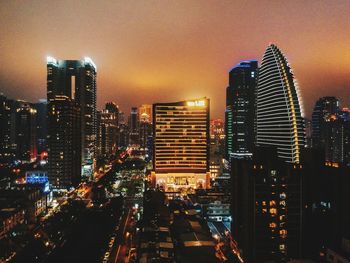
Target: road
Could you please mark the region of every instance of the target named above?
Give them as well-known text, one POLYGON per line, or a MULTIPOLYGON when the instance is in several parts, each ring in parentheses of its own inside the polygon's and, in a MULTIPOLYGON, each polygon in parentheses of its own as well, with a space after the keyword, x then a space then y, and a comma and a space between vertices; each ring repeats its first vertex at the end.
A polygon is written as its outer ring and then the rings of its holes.
POLYGON ((125 262, 126 255, 128 248, 128 246, 125 241, 126 234, 129 224, 131 212, 131 209, 129 208, 126 213, 124 213, 120 222, 120 225, 116 233, 117 237, 111 250, 111 254, 108 262, 111 263, 120 263, 125 262))

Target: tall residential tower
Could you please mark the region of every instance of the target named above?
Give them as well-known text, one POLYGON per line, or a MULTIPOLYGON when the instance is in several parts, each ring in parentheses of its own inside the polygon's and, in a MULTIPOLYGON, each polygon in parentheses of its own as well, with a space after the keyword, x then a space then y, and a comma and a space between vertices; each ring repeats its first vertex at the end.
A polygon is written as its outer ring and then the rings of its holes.
MULTIPOLYGON (((81 148, 80 160, 75 159, 74 162, 80 163, 83 174, 90 175, 92 172, 95 155, 97 127, 96 104, 96 66, 90 58, 85 58, 82 60, 57 60, 51 57, 47 57, 47 95, 49 120, 48 125, 49 145, 49 162, 50 168, 52 174, 58 174, 52 170, 61 165, 61 160, 71 157, 65 156, 56 159, 57 156, 62 156, 62 150, 52 148, 54 137, 61 142, 57 145, 63 145, 68 142, 62 138, 57 136, 57 131, 55 125, 60 122, 65 118, 71 121, 80 121, 79 125, 72 124, 71 122, 61 123, 59 127, 63 129, 70 128, 80 128, 80 146, 74 147, 74 149, 81 148), (58 112, 56 111, 56 107, 65 109, 58 112), (77 118, 70 118, 73 113, 74 117, 79 112, 77 118), (70 117, 61 115, 64 114, 70 114, 70 117)), ((71 134, 75 134, 74 130, 71 134)))

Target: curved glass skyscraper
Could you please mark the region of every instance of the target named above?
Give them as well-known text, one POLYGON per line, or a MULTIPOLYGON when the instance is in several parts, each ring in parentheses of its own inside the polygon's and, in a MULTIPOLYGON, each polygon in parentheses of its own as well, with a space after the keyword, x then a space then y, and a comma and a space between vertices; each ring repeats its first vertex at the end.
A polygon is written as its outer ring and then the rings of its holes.
POLYGON ((273 146, 277 147, 279 157, 289 163, 300 163, 300 151, 304 146, 304 123, 301 112, 297 89, 292 70, 283 54, 275 45, 271 44, 266 49, 259 72, 256 103, 257 108, 256 135, 256 143, 260 146, 273 146))

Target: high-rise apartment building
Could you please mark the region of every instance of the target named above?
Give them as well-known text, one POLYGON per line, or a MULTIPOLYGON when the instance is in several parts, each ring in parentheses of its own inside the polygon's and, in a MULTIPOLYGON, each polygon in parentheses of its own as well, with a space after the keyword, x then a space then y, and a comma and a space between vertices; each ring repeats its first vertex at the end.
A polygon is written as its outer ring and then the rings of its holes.
POLYGON ((132 145, 139 145, 139 122, 138 111, 137 107, 132 107, 131 110, 129 118, 129 144, 132 145))
POLYGON ((339 100, 335 97, 322 97, 317 101, 313 110, 312 117, 312 146, 315 148, 320 148, 324 147, 325 139, 325 127, 326 119, 330 119, 332 115, 333 116, 337 116, 340 110, 339 107, 339 100))
POLYGON ((1 126, 0 133, 0 158, 1 162, 10 162, 15 156, 15 152, 13 146, 11 142, 11 125, 12 127, 11 117, 13 109, 12 105, 14 104, 12 100, 10 100, 6 97, 4 95, 0 94, 0 128, 1 126))
POLYGON ((105 109, 101 111, 98 111, 97 116, 98 129, 97 136, 97 156, 108 156, 112 154, 117 150, 118 144, 118 110, 117 106, 113 103, 107 103, 105 109))
POLYGON ((15 120, 15 131, 16 153, 16 157, 21 160, 28 161, 33 161, 37 156, 37 110, 30 104, 25 102, 19 101, 18 109, 16 107, 15 120))
POLYGON ((92 166, 95 155, 95 147, 97 130, 96 99, 96 73, 97 69, 91 58, 85 58, 82 60, 59 60, 49 57, 47 61, 47 95, 49 104, 57 95, 63 95, 75 101, 80 108, 82 119, 81 117, 82 147, 82 163, 84 167, 88 166, 92 166))
POLYGON ((36 159, 38 151, 38 137, 39 131, 37 127, 38 123, 38 111, 36 105, 20 100, 11 100, 0 94, 0 124, 1 128, 0 135, 0 160, 3 162, 9 162, 15 159, 21 160, 27 162, 33 161, 36 159))
POLYGON ((303 120, 297 87, 292 70, 285 57, 276 45, 271 44, 266 49, 259 71, 256 104, 256 144, 262 146, 272 146, 277 148, 279 158, 290 163, 300 163, 300 153, 305 144, 304 121, 303 120))
POLYGON ((36 122, 37 126, 37 145, 38 153, 43 153, 41 152, 47 151, 47 104, 46 100, 39 100, 39 102, 34 104, 34 108, 36 109, 37 113, 37 118, 36 122))
MULTIPOLYGON (((79 146, 75 147, 81 149, 80 160, 74 159, 74 162, 80 162, 82 173, 87 176, 91 175, 93 170, 93 161, 95 157, 97 126, 96 103, 96 66, 90 58, 85 58, 82 60, 57 60, 51 57, 47 57, 47 89, 48 109, 52 109, 55 105, 57 98, 59 107, 63 107, 62 104, 63 97, 66 104, 70 104, 70 110, 65 109, 64 114, 75 115, 75 112, 79 112, 81 118, 75 118, 75 121, 80 121, 80 125, 75 125, 74 128, 79 127, 80 137, 81 141, 79 146)), ((58 154, 53 152, 54 150, 50 144, 51 140, 57 133, 49 120, 48 130, 49 140, 49 160, 58 154)), ((59 139, 63 145, 67 140, 77 142, 73 138, 62 140, 62 135, 59 139)), ((59 173, 53 171, 53 165, 51 171, 52 176, 59 176, 59 173)), ((69 118, 69 116, 64 116, 64 118, 69 118)), ((68 162, 63 162, 63 164, 68 164, 68 162)), ((58 121, 62 119, 62 114, 61 116, 58 121)), ((75 132, 70 133, 75 135, 75 132)), ((67 170, 68 168, 63 168, 67 170)))
POLYGON ((235 238, 242 253, 245 262, 287 262, 292 258, 301 258, 302 234, 302 193, 303 165, 299 164, 291 164, 277 158, 276 149, 262 148, 258 147, 253 154, 253 159, 249 160, 232 158, 231 162, 232 166, 231 174, 232 178, 232 234, 235 238))
POLYGON ((225 129, 226 135, 226 151, 225 155, 228 161, 232 155, 236 158, 249 158, 252 154, 254 143, 254 127, 255 105, 255 96, 257 81, 258 62, 254 60, 249 61, 242 61, 229 72, 229 85, 226 91, 226 102, 225 121, 226 125, 225 129))
POLYGON ((223 160, 224 148, 223 150, 225 136, 224 121, 221 119, 215 119, 210 121, 210 172, 211 180, 213 181, 219 176, 222 174, 223 163, 222 158, 223 160))
POLYGON ((51 99, 48 105, 48 119, 49 135, 48 139, 49 151, 49 159, 48 174, 50 183, 54 188, 65 189, 78 185, 81 178, 81 135, 81 115, 80 108, 75 101, 68 97, 62 95, 58 95, 53 99, 51 99))
POLYGON ((209 123, 209 118, 210 100, 206 98, 201 99, 168 103, 159 103, 153 104, 153 118, 154 126, 153 130, 154 138, 153 161, 153 171, 152 175, 156 185, 162 187, 167 191, 176 191, 182 188, 207 188, 209 185, 209 152, 210 146, 209 123))

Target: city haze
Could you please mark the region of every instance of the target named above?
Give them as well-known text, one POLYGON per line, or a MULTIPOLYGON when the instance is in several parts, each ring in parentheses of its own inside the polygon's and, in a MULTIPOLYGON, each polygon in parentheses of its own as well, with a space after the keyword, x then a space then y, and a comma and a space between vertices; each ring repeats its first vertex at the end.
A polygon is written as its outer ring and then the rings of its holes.
POLYGON ((225 90, 228 85, 228 71, 241 60, 250 59, 258 59, 259 63, 268 44, 272 42, 277 44, 285 54, 291 64, 298 81, 307 117, 308 117, 317 98, 331 94, 339 97, 344 106, 350 106, 348 91, 350 87, 350 21, 348 16, 350 9, 350 1, 338 1, 330 7, 328 1, 296 1, 290 2, 252 1, 248 2, 216 1, 45 1, 2 1, 0 8, 0 52, 2 56, 0 67, 0 91, 10 97, 32 101, 46 97, 46 56, 50 55, 58 59, 81 59, 86 56, 91 57, 97 66, 97 99, 99 108, 107 101, 116 101, 123 110, 128 112, 131 105, 139 106, 144 103, 175 101, 206 96, 211 99, 211 117, 223 117, 225 105, 225 90))

